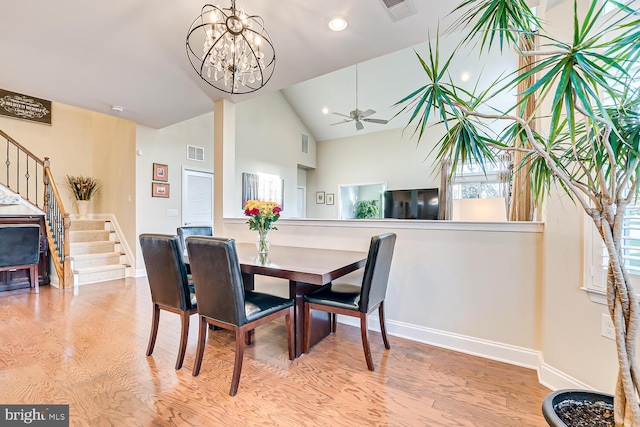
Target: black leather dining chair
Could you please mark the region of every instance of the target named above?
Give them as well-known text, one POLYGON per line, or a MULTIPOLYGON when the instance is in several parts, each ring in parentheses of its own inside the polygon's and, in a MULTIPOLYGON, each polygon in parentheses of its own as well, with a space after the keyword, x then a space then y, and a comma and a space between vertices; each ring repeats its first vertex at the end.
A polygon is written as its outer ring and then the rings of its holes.
POLYGON ((235 331, 236 344, 234 370, 229 394, 233 396, 237 393, 242 367, 245 344, 249 342, 249 335, 252 330, 261 325, 284 316, 286 324, 289 359, 294 360, 293 327, 293 300, 244 289, 242 277, 234 239, 192 236, 187 238, 189 256, 198 302, 199 326, 197 352, 192 376, 198 376, 201 367, 208 324, 235 331))
POLYGON ((160 309, 179 314, 181 319, 181 331, 179 349, 175 369, 181 369, 184 359, 188 338, 190 315, 197 313, 197 306, 195 293, 187 278, 187 273, 179 240, 177 236, 157 234, 141 234, 139 238, 148 278, 153 306, 152 324, 146 356, 151 356, 155 345, 158 329, 160 309))
POLYGON ((193 235, 206 236, 212 236, 213 228, 208 226, 185 226, 177 228, 177 234, 180 240, 182 249, 184 254, 187 255, 188 253, 186 245, 186 238, 193 235))
POLYGON ((363 348, 367 365, 370 371, 374 370, 368 336, 367 316, 377 308, 379 315, 381 333, 386 350, 391 348, 387 337, 384 314, 384 303, 396 238, 396 234, 390 233, 372 237, 367 260, 364 271, 362 285, 360 287, 348 284, 331 283, 322 287, 316 291, 304 296, 305 319, 304 352, 308 353, 310 349, 311 323, 311 310, 319 310, 331 313, 332 321, 332 331, 335 332, 336 326, 335 315, 340 314, 360 318, 360 324, 363 348))

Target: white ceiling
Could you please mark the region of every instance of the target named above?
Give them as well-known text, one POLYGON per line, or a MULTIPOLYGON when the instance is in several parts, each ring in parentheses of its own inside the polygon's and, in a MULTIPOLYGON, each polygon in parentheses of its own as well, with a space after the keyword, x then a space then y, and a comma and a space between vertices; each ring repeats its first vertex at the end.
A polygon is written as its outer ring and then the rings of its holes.
MULTIPOLYGON (((150 127, 161 128, 212 111, 214 101, 225 98, 237 103, 280 89, 313 135, 319 141, 356 135, 354 123, 329 126, 342 118, 332 114, 322 115, 322 108, 348 115, 355 107, 355 64, 359 63, 359 108, 377 110, 373 118, 390 119, 398 111, 390 106, 414 89, 423 74, 413 49, 425 55, 427 37, 436 33, 439 19, 442 28, 450 21, 445 17, 457 2, 430 0, 410 0, 418 13, 396 22, 392 21, 382 0, 237 0, 237 6, 262 17, 276 49, 277 61, 274 76, 266 87, 250 95, 227 95, 209 86, 197 76, 186 57, 185 40, 187 31, 205 3, 201 0, 164 1, 134 0, 86 1, 80 0, 0 0, 0 88, 112 115, 116 115, 150 127), (333 16, 343 16, 350 22, 347 30, 338 33, 330 31, 326 24, 333 16), (111 105, 123 106, 123 113, 112 112, 111 105)), ((367 123, 358 134, 404 126, 406 118, 398 117, 386 125, 367 123)), ((470 69, 479 71, 474 59, 453 66, 452 71, 457 73, 470 69)), ((228 7, 231 0, 220 0, 220 6, 228 7)))
MULTIPOLYGON (((191 67, 186 56, 185 39, 188 28, 204 4, 203 0, 162 1, 140 0, 85 1, 81 0, 0 0, 0 88, 109 114, 113 105, 124 106, 120 116, 148 126, 160 128, 211 111, 212 102, 227 96, 202 82, 191 67)), ((263 17, 276 49, 277 62, 274 76, 267 86, 252 95, 237 95, 230 99, 236 102, 289 86, 426 40, 428 31, 435 28, 438 19, 451 9, 450 2, 431 0, 412 0, 418 13, 396 23, 391 20, 381 0, 238 0, 237 4, 249 12, 263 17), (326 25, 329 18, 338 15, 346 17, 349 22, 348 30, 339 33, 331 32, 326 25)), ((227 8, 230 0, 221 0, 220 4, 227 8)))

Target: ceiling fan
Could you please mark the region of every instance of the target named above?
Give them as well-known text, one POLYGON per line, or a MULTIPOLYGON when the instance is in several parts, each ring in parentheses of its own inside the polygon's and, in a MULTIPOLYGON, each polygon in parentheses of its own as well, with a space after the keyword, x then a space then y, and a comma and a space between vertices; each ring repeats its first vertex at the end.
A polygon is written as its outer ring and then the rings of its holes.
POLYGON ((345 117, 342 121, 330 124, 332 125, 336 125, 350 122, 355 121, 356 130, 358 131, 364 129, 364 126, 362 122, 365 122, 381 124, 387 124, 389 120, 370 118, 368 117, 376 113, 376 110, 368 109, 363 111, 358 108, 358 65, 356 64, 356 105, 354 110, 350 111, 349 115, 333 112, 333 114, 343 117, 345 117))

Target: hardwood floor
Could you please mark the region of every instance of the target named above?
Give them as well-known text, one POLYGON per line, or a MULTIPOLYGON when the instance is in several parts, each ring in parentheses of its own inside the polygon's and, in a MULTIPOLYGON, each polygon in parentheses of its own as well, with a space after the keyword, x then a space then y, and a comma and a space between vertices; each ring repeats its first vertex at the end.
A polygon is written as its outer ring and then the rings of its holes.
POLYGON ((70 424, 80 426, 414 426, 545 426, 539 406, 549 390, 538 384, 534 371, 389 336, 392 349, 385 352, 380 334, 371 332, 371 343, 376 372, 367 371, 358 329, 339 324, 337 334, 331 335, 298 359, 289 362, 286 352, 286 336, 283 322, 273 322, 257 329, 254 343, 246 349, 244 363, 238 394, 232 398, 228 394, 233 367, 233 335, 225 330, 210 331, 199 377, 191 376, 197 340, 197 316, 192 316, 186 357, 181 371, 173 370, 179 342, 179 316, 162 312, 156 346, 152 357, 145 356, 151 321, 151 303, 146 277, 86 285, 63 292, 44 285, 37 296, 26 289, 0 293, 0 404, 70 404, 70 424))

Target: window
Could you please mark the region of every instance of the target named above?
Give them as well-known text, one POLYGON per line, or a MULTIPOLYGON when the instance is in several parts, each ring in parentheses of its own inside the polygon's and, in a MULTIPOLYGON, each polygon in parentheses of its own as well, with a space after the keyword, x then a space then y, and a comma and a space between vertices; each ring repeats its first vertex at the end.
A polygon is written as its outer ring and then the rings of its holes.
POLYGON ((507 197, 509 192, 510 164, 510 160, 509 156, 501 156, 499 161, 494 164, 485 164, 485 169, 475 162, 469 162, 459 165, 452 179, 452 189, 453 199, 494 198, 507 197))

